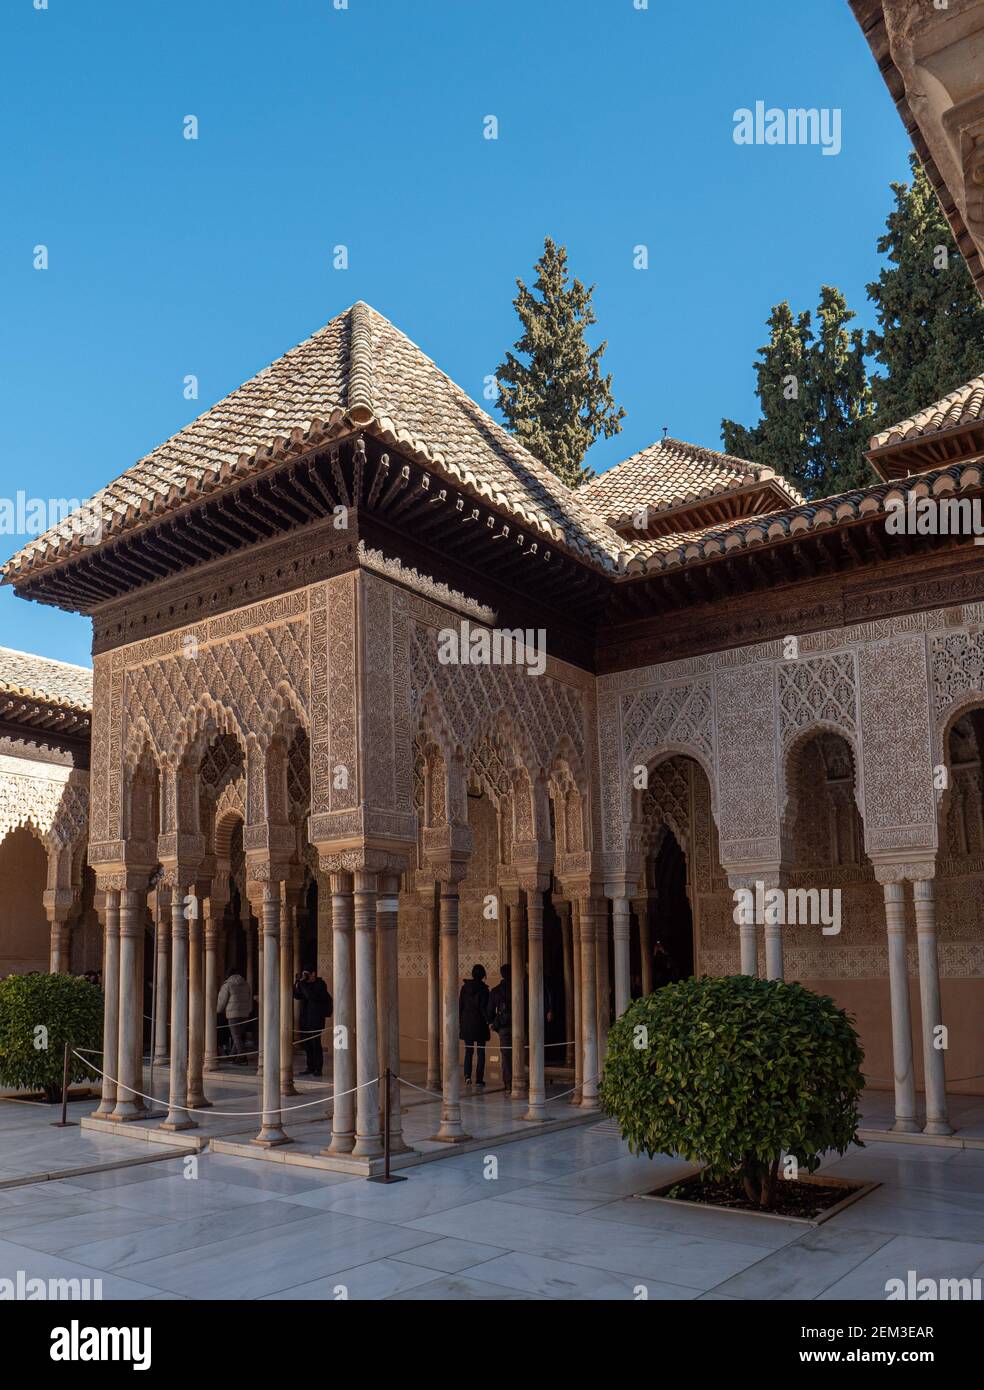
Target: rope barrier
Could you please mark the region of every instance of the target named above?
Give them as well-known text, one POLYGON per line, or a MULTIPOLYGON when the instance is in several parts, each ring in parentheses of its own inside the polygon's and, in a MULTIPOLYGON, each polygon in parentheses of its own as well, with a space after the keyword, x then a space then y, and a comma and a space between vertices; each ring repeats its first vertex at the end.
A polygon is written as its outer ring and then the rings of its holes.
MULTIPOLYGON (((501 1051, 510 1050, 517 1050, 515 1046, 511 1044, 507 1045, 500 1042, 493 1043, 491 1039, 483 1043, 470 1044, 459 1038, 459 1043, 464 1046, 488 1047, 495 1046, 501 1051)), ((576 1045, 576 1039, 563 1041, 543 1043, 544 1051, 554 1048, 566 1047, 576 1045)), ((430 1044, 430 1039, 402 1034, 398 1035, 404 1040, 430 1044)), ((526 1042, 520 1050, 530 1051, 532 1045, 526 1042)))
MULTIPOLYGON (((372 1080, 337 1094, 333 1092, 327 1096, 320 1096, 317 1100, 294 1106, 283 1106, 273 1107, 271 1111, 264 1110, 253 1112, 248 1112, 217 1110, 211 1106, 211 1113, 232 1118, 248 1117, 259 1118, 268 1113, 286 1114, 303 1109, 324 1104, 326 1100, 336 1100, 376 1084, 381 1079, 378 1075, 372 1080)), ((98 1075, 128 1094, 138 1096, 154 1105, 170 1108, 170 1101, 150 1096, 113 1078, 89 1061, 73 1048, 73 1052, 81 1061, 98 1075)), ((210 1110, 185 1105, 175 1107, 184 1113, 208 1115, 210 1110)), ((90 1052, 94 1049, 85 1049, 90 1052)))

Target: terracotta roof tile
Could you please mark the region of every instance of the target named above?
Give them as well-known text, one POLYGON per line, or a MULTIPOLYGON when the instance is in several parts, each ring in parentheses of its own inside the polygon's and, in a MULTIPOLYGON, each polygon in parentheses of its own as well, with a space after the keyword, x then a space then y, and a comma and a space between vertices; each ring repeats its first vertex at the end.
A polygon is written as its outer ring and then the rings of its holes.
POLYGON ((984 374, 973 378, 942 399, 924 408, 908 418, 872 436, 869 445, 872 451, 888 445, 937 433, 966 424, 984 420, 984 374))
POLYGON ((667 437, 638 452, 580 487, 577 494, 611 525, 618 525, 642 508, 668 510, 759 483, 771 483, 779 500, 783 495, 793 502, 802 502, 802 497, 788 482, 771 468, 711 449, 667 437))
MULTIPOLYGON (((103 519, 103 542, 132 530, 204 493, 219 490, 234 477, 270 466, 291 439, 312 444, 356 426, 413 453, 461 489, 484 499, 550 537, 554 543, 611 572, 615 566, 620 540, 578 497, 496 423, 399 330, 369 306, 360 301, 256 375, 143 458, 93 497, 92 506, 103 519)), ((59 561, 85 543, 79 524, 68 519, 24 547, 2 570, 7 581, 59 561)))
POLYGON ((92 710, 92 670, 0 646, 0 692, 30 697, 50 704, 87 712, 92 710))

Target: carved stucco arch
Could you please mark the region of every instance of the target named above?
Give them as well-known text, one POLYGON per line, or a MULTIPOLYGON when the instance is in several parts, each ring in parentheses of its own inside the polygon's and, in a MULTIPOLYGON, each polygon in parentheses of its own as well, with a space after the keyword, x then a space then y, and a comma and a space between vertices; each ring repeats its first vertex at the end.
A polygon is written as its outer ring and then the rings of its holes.
POLYGON ((984 690, 966 689, 950 703, 934 729, 934 735, 937 741, 937 757, 946 770, 946 787, 936 793, 937 824, 941 845, 952 799, 951 794, 953 782, 950 760, 950 739, 954 726, 965 716, 975 710, 984 711, 984 690))
POLYGON ((626 840, 628 844, 633 833, 641 825, 641 812, 644 790, 633 786, 633 768, 644 765, 649 776, 662 764, 674 757, 689 758, 701 768, 708 781, 712 817, 718 826, 718 804, 717 783, 712 762, 702 750, 689 743, 671 742, 661 742, 658 746, 638 749, 627 761, 625 768, 626 799, 628 804, 628 814, 625 822, 626 840))
POLYGON ((234 711, 206 692, 183 717, 171 741, 167 761, 175 768, 180 768, 190 761, 197 766, 213 738, 224 733, 230 735, 239 741, 245 761, 246 735, 234 711))
POLYGON ((816 720, 806 725, 787 740, 782 752, 779 770, 779 789, 778 820, 781 835, 784 841, 792 844, 798 808, 794 794, 800 774, 803 754, 808 745, 820 735, 827 734, 840 738, 848 747, 851 757, 854 785, 854 799, 864 827, 867 832, 863 791, 863 766, 858 737, 836 721, 816 720))

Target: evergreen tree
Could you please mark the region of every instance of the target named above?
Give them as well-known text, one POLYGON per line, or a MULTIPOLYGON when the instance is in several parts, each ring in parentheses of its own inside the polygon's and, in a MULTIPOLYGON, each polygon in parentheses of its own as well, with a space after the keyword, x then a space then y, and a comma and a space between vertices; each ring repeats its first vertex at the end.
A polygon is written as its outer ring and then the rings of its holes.
POLYGON ((809 393, 813 426, 805 490, 809 496, 830 495, 878 481, 863 455, 872 432, 871 395, 864 359, 864 333, 846 326, 856 315, 848 309, 843 294, 832 286, 822 286, 817 315, 817 332, 810 350, 809 393))
POLYGON ((519 441, 573 489, 593 474, 582 462, 589 447, 600 434, 608 438, 619 432, 625 413, 613 400, 611 376, 601 374, 601 361, 607 342, 591 350, 585 339, 585 330, 596 322, 592 306, 593 286, 587 288, 576 278, 569 285, 566 248, 546 237, 532 290, 517 278, 518 295, 513 302, 524 330, 514 349, 528 359, 525 363, 510 351, 497 370, 500 410, 519 441))
POLYGON ((787 301, 773 307, 767 322, 769 341, 757 351, 761 361, 756 363, 757 393, 763 416, 757 425, 747 427, 726 419, 721 422, 725 450, 735 456, 766 464, 801 487, 805 485, 807 448, 810 431, 810 420, 807 391, 808 355, 812 338, 809 312, 794 317, 787 301))
POLYGON ((721 422, 724 447, 729 453, 771 466, 809 497, 829 496, 877 480, 862 455, 871 432, 870 394, 864 363, 864 340, 861 331, 846 326, 854 316, 839 289, 823 285, 814 330, 809 312, 794 316, 787 301, 774 307, 768 320, 769 341, 758 353, 756 392, 762 413, 759 423, 749 428, 726 419, 721 422))
POLYGON ((877 421, 875 429, 886 428, 940 399, 984 369, 984 308, 930 183, 916 156, 911 154, 912 184, 892 183, 895 205, 886 222, 887 231, 878 241, 878 251, 889 259, 877 280, 867 286, 868 297, 874 302, 879 329, 868 334, 867 350, 886 370, 871 378, 877 421))

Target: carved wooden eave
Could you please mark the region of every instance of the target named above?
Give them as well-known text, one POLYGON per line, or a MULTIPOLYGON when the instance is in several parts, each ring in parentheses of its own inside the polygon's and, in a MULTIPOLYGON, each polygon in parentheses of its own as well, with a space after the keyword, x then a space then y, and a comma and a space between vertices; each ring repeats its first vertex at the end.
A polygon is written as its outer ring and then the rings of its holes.
POLYGON ((22 729, 30 729, 35 736, 81 739, 88 739, 91 729, 91 712, 69 706, 53 700, 45 700, 33 694, 23 694, 0 689, 0 723, 15 725, 22 729))
POLYGON ((942 6, 930 0, 849 0, 910 138, 950 224, 957 245, 982 295, 984 291, 984 25, 984 0, 950 0, 942 6))
POLYGON ((637 523, 641 509, 606 518, 611 526, 627 540, 656 537, 727 524, 744 518, 771 513, 790 504, 790 494, 777 483, 757 479, 744 486, 731 486, 699 498, 692 498, 673 506, 645 508, 646 528, 640 528, 637 523))
POLYGON ((888 481, 904 478, 958 461, 969 461, 984 457, 984 419, 967 421, 946 430, 940 430, 912 438, 894 441, 868 451, 866 457, 883 480, 888 481))

